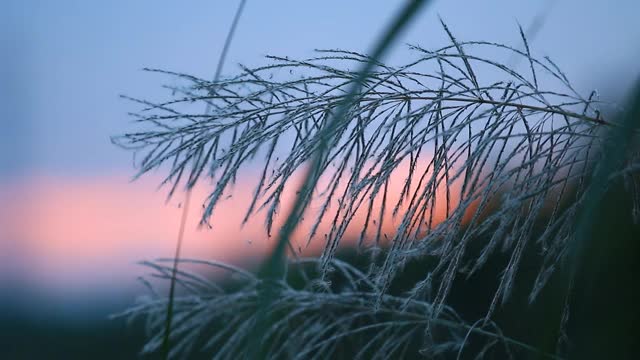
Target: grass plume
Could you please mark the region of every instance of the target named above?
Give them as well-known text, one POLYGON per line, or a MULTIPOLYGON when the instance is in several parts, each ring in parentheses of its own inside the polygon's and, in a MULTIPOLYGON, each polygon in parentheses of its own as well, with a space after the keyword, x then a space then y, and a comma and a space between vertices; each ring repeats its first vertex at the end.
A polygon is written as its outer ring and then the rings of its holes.
MULTIPOLYGON (((245 279, 230 292, 181 270, 180 284, 194 292, 176 299, 176 327, 170 338, 176 342, 170 354, 185 356, 199 349, 214 352, 217 359, 248 355, 253 330, 266 309, 275 321, 264 329, 260 347, 266 349, 265 357, 324 357, 341 353, 345 339, 359 350, 357 357, 384 357, 419 348, 428 355, 447 353, 460 357, 470 336, 483 336, 488 349, 501 343, 512 351, 538 351, 530 346, 504 336, 491 320, 495 310, 508 300, 516 282, 525 248, 533 249, 543 257, 528 298, 532 303, 570 252, 575 235, 576 216, 593 190, 590 173, 603 156, 602 150, 614 129, 636 134, 625 125, 601 118, 596 93, 580 95, 554 61, 534 57, 522 30, 522 49, 484 41, 459 41, 443 21, 442 26, 450 45, 431 50, 415 45, 408 46, 411 59, 397 67, 381 63, 378 52, 371 56, 341 49, 318 50, 316 57, 300 60, 268 55, 271 64, 255 68, 242 67, 238 75, 213 81, 157 69, 147 70, 182 79, 185 85, 171 88, 176 98, 157 103, 132 98, 143 107, 134 116, 141 129, 114 138, 114 142, 140 155, 138 176, 167 165, 170 195, 181 185, 189 188, 205 177, 216 183, 205 202, 201 223, 205 226, 225 192, 246 167, 262 166, 245 220, 265 210, 265 234, 271 234, 286 190, 296 173, 310 168, 289 224, 282 231, 275 260, 282 261, 294 227, 311 198, 321 199, 322 207, 311 215, 313 223, 305 241, 326 241, 320 258, 291 260, 292 274, 283 270, 270 282, 233 267, 224 267, 245 279), (486 315, 475 324, 466 324, 446 302, 454 282, 460 275, 471 277, 495 252, 507 253, 509 260, 501 275, 486 315), (371 255, 371 266, 365 271, 339 261, 334 255, 356 213, 366 215, 358 246, 371 255), (408 262, 425 257, 436 261, 406 293, 390 295, 389 290, 408 262), (260 307, 259 295, 265 285, 279 287, 268 308, 260 307), (392 176, 406 179, 400 194, 391 202, 388 185, 392 176), (400 224, 392 235, 383 232, 384 217, 389 210, 400 224), (477 257, 466 256, 473 240, 486 237, 477 257), (524 73, 504 63, 501 59, 517 59, 529 65, 524 73), (316 231, 323 221, 332 226, 322 239, 316 231), (306 279, 301 286, 290 283, 293 275, 306 279), (215 324, 227 324, 229 328, 210 334, 215 324), (436 221, 436 208, 446 211, 442 221, 436 221), (313 277, 299 263, 312 264, 313 277), (208 110, 205 114, 193 110, 204 103, 208 110), (338 276, 340 288, 332 284, 338 276)), ((126 312, 124 316, 146 318, 151 336, 145 352, 159 349, 159 318, 166 299, 154 298, 126 312)), ((634 158, 615 164, 615 174, 637 171, 637 163, 634 158)), ((162 261, 150 264, 162 273, 167 273, 162 261)))

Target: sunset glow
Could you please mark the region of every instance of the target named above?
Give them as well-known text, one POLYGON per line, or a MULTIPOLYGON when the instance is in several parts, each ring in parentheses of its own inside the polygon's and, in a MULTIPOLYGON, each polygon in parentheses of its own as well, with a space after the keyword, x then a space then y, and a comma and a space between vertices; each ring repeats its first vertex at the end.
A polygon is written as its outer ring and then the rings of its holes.
MULTIPOLYGON (((98 286, 113 284, 130 283, 145 270, 134 263, 138 261, 173 256, 185 193, 179 193, 166 203, 166 189, 155 190, 160 182, 158 177, 149 176, 130 183, 126 176, 96 178, 80 178, 48 177, 36 178, 2 186, 2 234, 3 252, 8 260, 2 262, 9 274, 26 270, 30 281, 45 288, 98 286)), ((275 240, 278 228, 292 203, 294 190, 285 191, 272 238, 266 236, 264 210, 241 226, 255 187, 254 181, 240 180, 215 209, 210 222, 212 228, 198 226, 204 202, 211 188, 203 183, 194 189, 182 256, 186 258, 214 259, 239 264, 246 264, 247 259, 258 259, 265 256, 275 240)), ((332 219, 338 204, 333 205, 318 228, 317 234, 307 247, 307 236, 321 206, 321 201, 314 201, 310 205, 292 240, 294 248, 306 255, 319 253, 325 244, 324 235, 330 231, 332 219)), ((366 219, 365 205, 361 207, 345 232, 341 245, 356 243, 366 219)), ((388 204, 395 204, 406 179, 407 166, 401 166, 389 183, 388 204)), ((391 216, 393 205, 387 206, 381 231, 391 238, 400 220, 391 216)), ((434 225, 447 217, 444 200, 436 203, 434 225)), ((372 237, 375 232, 375 226, 370 225, 367 234, 372 237)), ((291 179, 292 184, 300 183, 300 174, 291 179)), ((379 211, 381 199, 376 199, 374 211, 379 211)), ((454 191, 453 204, 458 201, 454 191)), ((245 179, 256 179, 248 175, 245 179)))

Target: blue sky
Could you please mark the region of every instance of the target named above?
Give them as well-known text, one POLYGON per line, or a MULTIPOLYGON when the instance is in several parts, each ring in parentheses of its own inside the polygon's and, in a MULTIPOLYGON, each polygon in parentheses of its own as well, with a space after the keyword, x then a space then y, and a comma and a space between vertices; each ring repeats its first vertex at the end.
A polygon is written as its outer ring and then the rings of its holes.
MULTIPOLYGON (((175 1, 143 0, 81 1, 4 0, 1 11, 0 61, 0 113, 2 118, 0 174, 8 175, 37 173, 58 176, 100 176, 115 173, 132 173, 130 154, 115 148, 108 137, 129 129, 127 112, 136 108, 118 98, 119 94, 162 100, 166 94, 159 86, 171 79, 139 71, 144 67, 154 67, 211 77, 238 1, 175 1)), ((640 74, 640 28, 636 23, 640 5, 633 0, 611 2, 566 0, 534 1, 455 1, 433 1, 404 36, 403 42, 417 43, 429 49, 447 41, 436 17, 441 16, 460 39, 494 41, 519 46, 518 21, 525 27, 550 6, 544 26, 532 43, 533 54, 552 57, 568 74, 580 91, 586 92, 595 87, 614 98, 640 74)), ((321 1, 249 0, 223 73, 232 74, 239 62, 249 65, 262 64, 265 53, 295 57, 309 56, 314 48, 341 48, 366 52, 401 2, 364 0, 340 1, 329 0, 321 1)), ((388 58, 392 62, 401 61, 406 50, 399 45, 388 58)))

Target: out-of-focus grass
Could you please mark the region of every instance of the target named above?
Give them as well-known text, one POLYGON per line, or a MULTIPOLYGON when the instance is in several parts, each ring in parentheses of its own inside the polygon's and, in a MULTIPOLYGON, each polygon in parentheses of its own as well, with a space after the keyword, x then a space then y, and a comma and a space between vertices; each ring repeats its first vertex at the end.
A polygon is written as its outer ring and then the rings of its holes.
POLYGON ((140 344, 144 343, 145 335, 141 325, 128 326, 125 322, 108 320, 107 312, 101 313, 96 310, 95 315, 84 315, 74 318, 67 316, 57 317, 51 314, 46 316, 35 315, 32 310, 22 310, 14 308, 3 308, 0 314, 0 358, 9 360, 30 359, 110 359, 135 359, 140 351, 140 344))

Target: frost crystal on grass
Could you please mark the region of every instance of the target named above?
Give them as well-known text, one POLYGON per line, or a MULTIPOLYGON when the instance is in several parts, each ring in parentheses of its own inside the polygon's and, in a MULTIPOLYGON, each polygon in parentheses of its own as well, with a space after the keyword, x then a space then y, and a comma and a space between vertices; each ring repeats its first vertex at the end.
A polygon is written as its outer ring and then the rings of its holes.
MULTIPOLYGON (((445 304, 453 282, 462 273, 468 277, 483 266, 492 253, 501 251, 510 254, 483 326, 488 326, 493 311, 510 296, 525 247, 534 247, 544 257, 535 282, 530 285, 532 302, 562 259, 572 231, 573 221, 588 186, 587 175, 598 158, 606 127, 617 126, 601 118, 595 93, 585 97, 576 92, 563 72, 549 58, 534 59, 523 35, 523 50, 490 42, 460 42, 443 26, 451 44, 433 51, 410 45, 411 60, 400 66, 378 64, 350 105, 347 117, 326 134, 322 130, 358 74, 351 70, 370 60, 366 55, 342 50, 317 50, 317 57, 301 60, 269 55, 270 65, 256 68, 242 67, 239 75, 214 82, 162 70, 148 69, 182 79, 186 86, 171 88, 176 98, 160 103, 134 99, 144 107, 135 117, 141 130, 113 138, 116 143, 137 153, 140 175, 167 164, 169 173, 164 182, 171 185, 170 195, 181 185, 189 187, 206 177, 216 183, 204 205, 202 222, 207 223, 224 192, 247 167, 262 166, 245 220, 263 209, 266 213, 266 234, 270 234, 283 196, 294 174, 305 168, 325 136, 331 136, 331 147, 319 166, 321 182, 307 195, 322 203, 317 211, 304 214, 314 219, 307 241, 324 241, 326 245, 318 264, 319 284, 338 271, 348 280, 345 289, 335 292, 330 285, 296 289, 286 283, 273 311, 285 313, 266 336, 275 344, 269 351, 274 354, 313 355, 330 354, 345 336, 362 340, 362 355, 374 347, 400 352, 430 325, 446 328, 446 341, 437 344, 445 350, 462 351, 466 332, 477 328, 464 324, 445 304), (386 252, 373 251, 370 269, 364 273, 337 262, 334 255, 356 213, 366 217, 358 245, 363 249, 387 248, 386 252), (389 295, 387 289, 409 260, 436 257, 437 262, 403 299, 389 295), (522 57, 528 65, 523 72, 502 64, 501 59, 522 57), (487 239, 476 258, 465 256, 470 244, 481 236, 487 239), (406 179, 400 193, 390 194, 388 185, 392 176, 406 179), (381 230, 390 215, 401 224, 389 235, 381 230), (331 224, 330 231, 322 238, 315 233, 322 222, 331 224), (334 309, 339 315, 326 317, 322 307, 334 309), (390 323, 385 318, 386 311, 396 315, 390 323), (198 113, 204 103, 209 112, 198 113)), ((205 349, 224 339, 218 355, 223 358, 241 350, 254 317, 257 278, 234 293, 204 293, 177 299, 180 314, 175 334, 181 343, 172 350, 176 353, 189 350, 211 322, 224 322, 235 330, 207 335, 205 349)), ((161 332, 162 302, 158 300, 131 310, 130 315, 145 314, 155 335, 161 332)), ((494 340, 507 341, 493 332, 481 330, 494 340)), ((158 337, 151 338, 147 351, 158 347, 158 337)))

